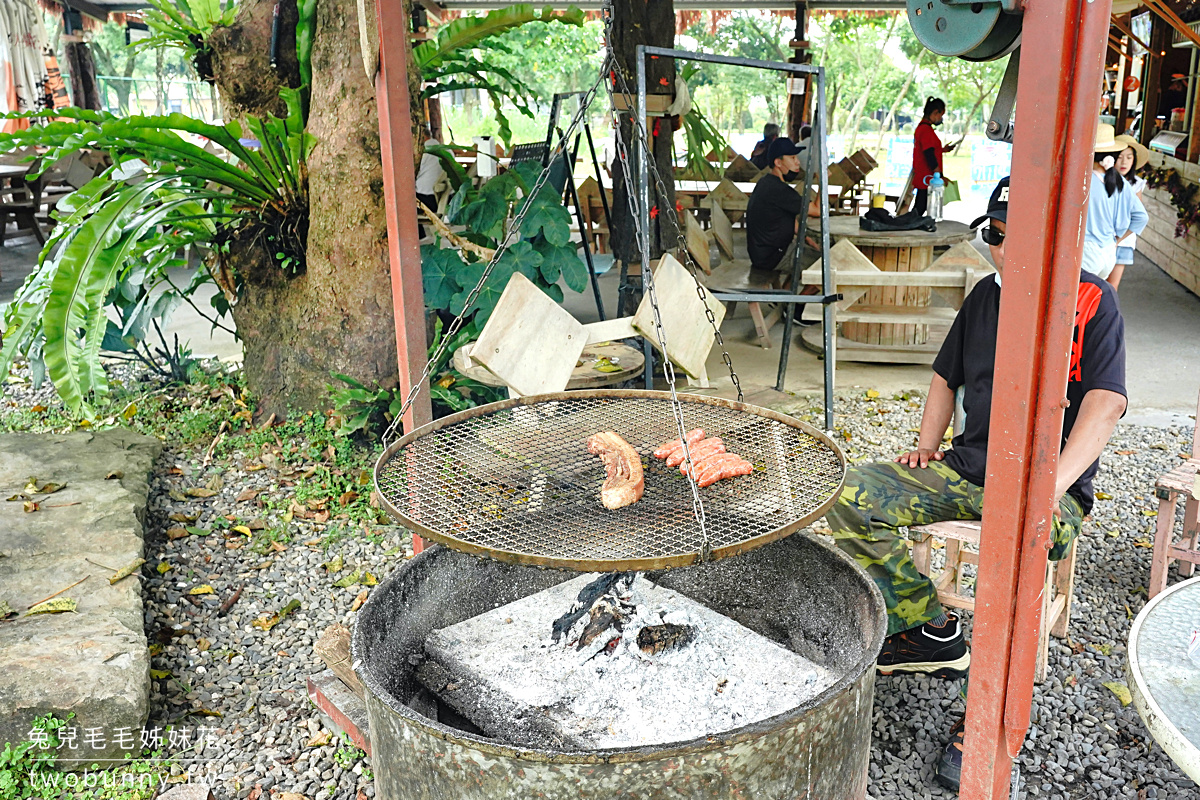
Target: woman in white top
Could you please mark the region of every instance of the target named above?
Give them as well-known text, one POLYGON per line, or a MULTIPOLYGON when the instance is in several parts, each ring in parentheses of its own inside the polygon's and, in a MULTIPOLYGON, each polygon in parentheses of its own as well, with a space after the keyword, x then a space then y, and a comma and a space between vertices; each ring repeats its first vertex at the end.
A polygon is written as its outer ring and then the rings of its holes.
MULTIPOLYGON (((1116 136, 1115 142, 1126 144, 1126 148, 1116 156, 1116 169, 1126 180, 1136 197, 1141 200, 1148 181, 1136 174, 1149 160, 1149 150, 1129 135, 1116 136)), ((1133 264, 1137 235, 1132 233, 1118 243, 1116 263, 1108 279, 1114 288, 1118 287, 1125 267, 1133 264)))
POLYGON ((1084 240, 1082 269, 1109 281, 1116 264, 1116 245, 1130 234, 1140 233, 1148 222, 1148 216, 1141 201, 1115 168, 1116 156, 1128 146, 1115 141, 1113 126, 1101 123, 1098 127, 1088 201, 1088 209, 1084 240))

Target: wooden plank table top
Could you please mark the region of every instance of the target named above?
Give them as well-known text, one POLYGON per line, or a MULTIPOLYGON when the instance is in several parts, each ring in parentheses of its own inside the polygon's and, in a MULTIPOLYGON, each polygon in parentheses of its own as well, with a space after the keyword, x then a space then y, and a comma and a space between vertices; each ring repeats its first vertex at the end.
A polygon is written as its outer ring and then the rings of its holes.
POLYGON ((860 229, 858 216, 839 216, 830 218, 830 235, 833 240, 848 239, 856 245, 871 247, 905 248, 946 246, 972 240, 977 233, 969 227, 962 223, 947 220, 937 223, 937 232, 931 232, 919 230, 903 231, 886 231, 874 232, 860 229))
POLYGON ((14 178, 23 177, 29 173, 34 164, 0 164, 0 180, 14 178))
MULTIPOLYGON (((585 346, 567 385, 566 390, 601 388, 625 382, 641 374, 644 366, 644 355, 640 350, 618 342, 602 342, 585 346), (616 366, 617 371, 607 371, 616 366), (601 359, 606 359, 607 363, 601 363, 601 359)), ((476 366, 464 371, 464 375, 486 385, 500 387, 506 384, 484 367, 476 366)))

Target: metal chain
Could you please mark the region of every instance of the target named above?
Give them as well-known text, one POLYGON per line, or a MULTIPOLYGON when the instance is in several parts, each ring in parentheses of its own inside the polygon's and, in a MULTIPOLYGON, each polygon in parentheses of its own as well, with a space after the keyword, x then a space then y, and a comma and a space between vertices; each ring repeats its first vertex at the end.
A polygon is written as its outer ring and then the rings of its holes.
MULTIPOLYGON (((723 361, 727 368, 739 402, 743 402, 743 393, 739 378, 735 371, 714 314, 707 301, 707 292, 699 278, 698 269, 687 248, 685 228, 680 223, 674 205, 668 202, 667 190, 654 158, 649 157, 647 163, 654 180, 657 199, 656 207, 665 210, 670 222, 675 225, 678 239, 678 249, 694 280, 697 293, 702 302, 706 316, 713 330, 715 340, 721 350, 723 361)), ((616 74, 621 84, 623 97, 631 98, 632 94, 623 75, 617 69, 616 74)), ((648 142, 642 119, 635 120, 642 143, 648 142)), ((646 152, 651 152, 647 145, 646 152)))
MULTIPOLYGON (((613 119, 615 144, 621 164, 622 178, 626 188, 626 200, 633 223, 635 238, 641 251, 643 288, 652 308, 655 333, 660 348, 665 356, 667 343, 658 302, 654 277, 648 266, 649 231, 643 230, 631 172, 633 163, 621 131, 620 114, 615 114, 613 119)), ((691 490, 694 514, 701 532, 701 562, 711 560, 711 542, 706 523, 706 513, 699 492, 681 403, 677 395, 674 368, 669 357, 663 357, 662 363, 669 390, 671 407, 685 455, 684 464, 693 465, 692 476, 688 482, 691 490)), ((612 11, 610 3, 606 2, 603 14, 608 55, 605 63, 611 70, 613 82, 620 81, 625 90, 623 94, 627 101, 631 98, 612 49, 612 11)), ((634 133, 643 149, 647 162, 653 164, 653 157, 644 126, 636 113, 631 112, 634 133)), ((617 110, 612 83, 606 81, 605 85, 613 111, 617 110)), ((628 101, 625 108, 635 108, 628 101)))
MULTIPOLYGON (((444 333, 440 344, 433 355, 427 362, 420 376, 412 385, 401 407, 382 437, 385 447, 389 444, 399 428, 403 418, 430 376, 433 366, 445 353, 450 343, 462 327, 468 313, 495 267, 509 246, 515 234, 520 231, 525 217, 533 206, 533 200, 549 178, 551 170, 549 166, 543 169, 531 190, 526 193, 523 206, 512 221, 477 283, 465 300, 463 312, 456 316, 444 333)), ((581 123, 602 83, 605 83, 606 71, 602 69, 596 81, 580 100, 579 107, 566 131, 548 157, 547 164, 552 164, 564 149, 569 137, 581 123)))

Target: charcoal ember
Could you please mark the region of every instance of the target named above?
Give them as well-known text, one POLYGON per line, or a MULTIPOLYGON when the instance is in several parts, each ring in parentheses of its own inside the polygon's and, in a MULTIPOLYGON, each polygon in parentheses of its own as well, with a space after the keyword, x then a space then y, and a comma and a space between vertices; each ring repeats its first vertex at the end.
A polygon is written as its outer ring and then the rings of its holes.
POLYGON ((649 625, 642 628, 637 637, 637 645, 643 652, 651 655, 660 653, 666 650, 684 647, 694 640, 696 631, 694 626, 669 623, 658 625, 649 625))

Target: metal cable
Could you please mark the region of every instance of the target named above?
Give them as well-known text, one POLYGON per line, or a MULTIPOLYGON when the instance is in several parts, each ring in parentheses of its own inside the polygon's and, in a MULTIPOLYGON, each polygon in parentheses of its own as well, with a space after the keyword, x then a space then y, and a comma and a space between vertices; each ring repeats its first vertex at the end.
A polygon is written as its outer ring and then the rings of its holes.
MULTIPOLYGON (((427 362, 420 376, 412 385, 400 409, 382 437, 385 447, 391 442, 407 412, 421 389, 429 378, 433 366, 444 354, 449 345, 464 323, 468 311, 474 303, 493 270, 511 243, 514 235, 520 231, 525 217, 533 206, 533 200, 550 177, 550 168, 546 167, 539 175, 534 187, 525 194, 525 202, 509 226, 503 239, 485 268, 479 281, 466 298, 462 313, 455 318, 444 332, 442 342, 427 362)), ((586 114, 605 76, 603 68, 595 83, 585 92, 578 109, 564 135, 550 154, 547 163, 552 164, 565 147, 566 143, 586 114)), ((611 58, 611 53, 606 59, 606 65, 611 58)))

